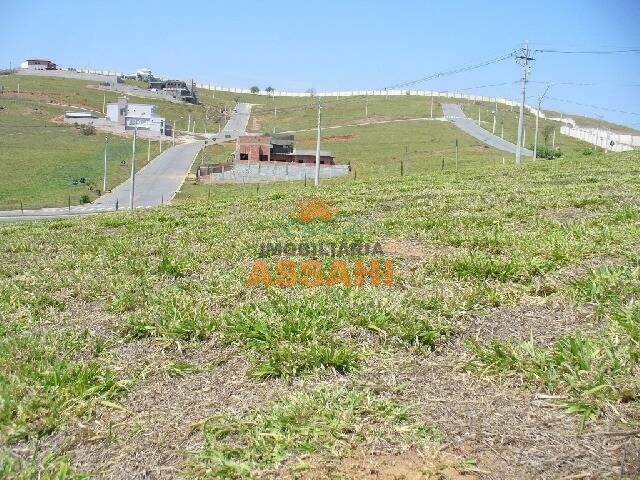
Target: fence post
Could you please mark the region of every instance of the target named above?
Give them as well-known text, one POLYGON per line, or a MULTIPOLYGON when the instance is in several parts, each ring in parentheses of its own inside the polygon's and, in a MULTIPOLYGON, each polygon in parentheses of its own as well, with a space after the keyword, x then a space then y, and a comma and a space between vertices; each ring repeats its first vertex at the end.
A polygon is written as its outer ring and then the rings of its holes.
POLYGON ((115 210, 118 211, 119 207, 119 203, 118 199, 116 199, 115 210))
POLYGON ((21 199, 20 203, 21 207, 21 214, 24 215, 23 203, 21 199))
POLYGON ((458 139, 456 139, 455 142, 455 165, 456 171, 458 168, 458 139))
POLYGON ((71 208, 71 203, 70 196, 68 196, 68 208, 69 212, 71 208))

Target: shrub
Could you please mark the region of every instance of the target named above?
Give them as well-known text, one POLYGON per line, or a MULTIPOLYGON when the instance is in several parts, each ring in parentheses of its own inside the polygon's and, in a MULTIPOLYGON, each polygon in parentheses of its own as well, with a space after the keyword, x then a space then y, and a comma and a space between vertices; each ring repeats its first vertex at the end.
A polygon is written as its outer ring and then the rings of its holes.
POLYGON ((542 158, 552 160, 562 156, 562 152, 558 149, 550 148, 544 145, 539 145, 536 153, 538 158, 542 158))
POLYGON ((90 198, 88 194, 82 194, 80 198, 80 203, 83 204, 89 203, 91 202, 90 198))
POLYGON ((95 127, 91 124, 84 124, 80 126, 80 130, 83 135, 87 135, 87 136, 96 134, 95 133, 95 127))

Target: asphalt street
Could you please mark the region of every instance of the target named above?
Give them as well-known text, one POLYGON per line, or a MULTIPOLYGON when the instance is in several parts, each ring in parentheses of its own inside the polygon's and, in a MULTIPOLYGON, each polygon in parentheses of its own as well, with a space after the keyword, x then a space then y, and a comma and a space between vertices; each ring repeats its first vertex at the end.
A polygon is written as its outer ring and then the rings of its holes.
MULTIPOLYGON (((461 130, 488 145, 495 148, 512 154, 516 153, 517 146, 489 132, 480 126, 473 120, 467 117, 460 106, 456 104, 442 104, 443 113, 445 117, 461 130)), ((521 152, 523 156, 533 156, 533 152, 527 149, 523 148, 521 152)))

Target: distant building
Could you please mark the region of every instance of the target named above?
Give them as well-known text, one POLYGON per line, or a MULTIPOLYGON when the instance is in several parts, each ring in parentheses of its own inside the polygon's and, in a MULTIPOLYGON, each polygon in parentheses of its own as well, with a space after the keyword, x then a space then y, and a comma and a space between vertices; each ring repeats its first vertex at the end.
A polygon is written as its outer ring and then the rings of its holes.
MULTIPOLYGON (((237 144, 237 160, 250 163, 269 162, 304 163, 315 163, 316 155, 316 150, 299 150, 294 148, 294 135, 280 136, 258 135, 246 135, 238 137, 237 144)), ((335 165, 335 160, 330 151, 320 150, 320 161, 321 165, 335 165)))
POLYGON ((137 80, 148 81, 152 78, 152 73, 150 69, 146 68, 141 68, 143 69, 139 69, 136 73, 137 80))
POLYGON ((163 92, 173 98, 190 103, 197 104, 198 102, 193 82, 190 89, 187 83, 181 80, 163 80, 152 77, 154 76, 150 76, 148 81, 150 89, 163 92))
POLYGON ((129 103, 127 97, 120 97, 117 103, 111 103, 107 104, 107 113, 106 118, 111 122, 124 126, 125 130, 132 130, 136 128, 166 134, 166 125, 165 118, 157 116, 157 107, 153 105, 129 103))
POLYGON ((58 69, 57 65, 49 60, 43 59, 26 59, 21 65, 21 69, 36 70, 56 70, 58 69))

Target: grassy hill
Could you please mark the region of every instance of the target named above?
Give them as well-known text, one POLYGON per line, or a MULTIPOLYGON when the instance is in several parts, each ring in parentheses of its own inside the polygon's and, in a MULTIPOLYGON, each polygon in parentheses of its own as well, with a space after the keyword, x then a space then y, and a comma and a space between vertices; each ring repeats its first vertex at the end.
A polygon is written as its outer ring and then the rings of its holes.
MULTIPOLYGON (((419 171, 417 165, 402 176, 388 172, 347 181, 328 182, 319 190, 299 184, 277 184, 264 189, 216 189, 213 196, 169 207, 116 215, 1 226, 0 263, 0 373, 1 474, 10 478, 41 470, 53 475, 69 470, 126 478, 147 471, 170 471, 172 476, 228 478, 349 475, 364 468, 419 465, 434 476, 488 471, 500 478, 576 475, 586 468, 597 478, 638 463, 637 436, 607 437, 600 433, 636 430, 640 411, 638 301, 640 290, 640 225, 638 152, 488 168, 482 157, 455 169, 419 171), (344 279, 335 286, 246 286, 263 242, 279 244, 380 242, 383 254, 338 253, 352 282, 357 258, 393 261, 393 286, 347 286, 344 279), (333 220, 301 223, 290 216, 302 198, 323 198, 337 212, 333 220), (503 446, 505 420, 517 433, 503 446), (603 441, 612 447, 629 441, 626 457, 616 448, 602 449, 603 441), (535 454, 535 461, 523 463, 521 457, 535 454)), ((292 254, 265 258, 272 270, 279 258, 303 259, 292 254)), ((319 257, 327 277, 335 258, 319 257)))
MULTIPOLYGON (((640 256, 640 153, 608 154, 588 150, 578 141, 562 139, 563 159, 525 162, 521 167, 445 122, 421 120, 324 129, 322 145, 353 166, 350 176, 323 182, 319 189, 301 182, 223 186, 185 185, 172 206, 91 217, 0 225, 0 478, 158 478, 360 478, 369 474, 388 479, 406 471, 418 478, 559 478, 587 474, 599 479, 640 466, 640 382, 640 256), (295 215, 310 205, 325 208, 326 220, 299 221, 295 215), (375 285, 375 260, 380 262, 380 283, 375 285), (455 165, 455 139, 459 141, 459 162, 455 165)), ((32 170, 55 178, 49 155, 76 175, 100 161, 102 136, 83 137, 72 127, 57 127, 48 120, 65 108, 31 97, 13 102, 13 92, 0 100, 9 121, 0 139, 29 153, 20 177, 33 179, 32 170)), ((403 98, 372 101, 370 116, 390 120, 421 116, 425 99, 403 98)), ((365 121, 359 100, 327 105, 326 127, 365 121)), ((278 117, 284 128, 313 126, 313 118, 285 106, 278 117)), ((256 130, 271 126, 269 97, 254 97, 256 130)), ((201 161, 217 162, 233 149, 228 145, 205 149, 201 161)), ((314 131, 295 134, 301 149, 314 146, 314 131)), ((512 132, 516 112, 504 111, 505 133, 512 132)), ((71 95, 58 83, 48 95, 71 95)), ((286 99, 290 107, 303 106, 308 99, 286 99)), ((129 141, 113 139, 126 157, 129 141)), ((476 110, 490 105, 464 105, 470 118, 476 110)), ((234 99, 216 95, 211 104, 234 99)))

